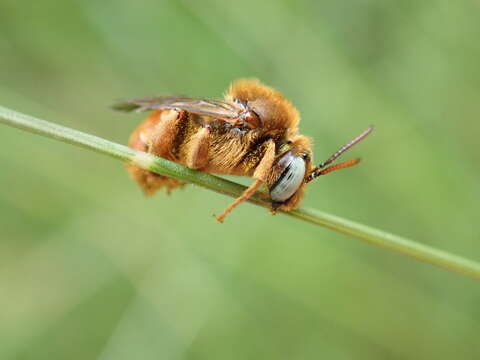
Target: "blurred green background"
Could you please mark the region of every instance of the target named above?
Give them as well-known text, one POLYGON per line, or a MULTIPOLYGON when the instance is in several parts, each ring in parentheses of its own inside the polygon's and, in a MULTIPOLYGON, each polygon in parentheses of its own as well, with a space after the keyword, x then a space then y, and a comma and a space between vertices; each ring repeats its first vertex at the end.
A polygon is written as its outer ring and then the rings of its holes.
MULTIPOLYGON (((0 359, 479 359, 480 290, 477 282, 322 229, 245 204, 233 212, 221 226, 211 216, 224 209, 231 199, 193 186, 146 200, 128 177, 122 164, 104 156, 0 125, 0 359)), ((370 0, 338 1, 125 1, 30 1, 0 0, 0 104, 124 144, 143 115, 115 113, 108 108, 115 99, 156 94, 185 94, 218 98, 234 78, 254 76, 282 91, 302 111, 301 133, 313 137, 316 160, 320 161, 372 123, 376 132, 348 155, 363 157, 362 165, 318 180, 310 186, 303 204, 377 227, 480 261, 479 203, 480 9, 479 1, 392 1, 370 0)))

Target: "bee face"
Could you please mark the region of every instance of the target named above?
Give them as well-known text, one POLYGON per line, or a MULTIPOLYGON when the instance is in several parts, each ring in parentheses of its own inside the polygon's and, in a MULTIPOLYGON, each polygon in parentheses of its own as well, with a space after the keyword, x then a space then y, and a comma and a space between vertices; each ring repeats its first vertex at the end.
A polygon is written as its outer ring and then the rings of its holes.
POLYGON ((300 157, 289 151, 280 157, 275 167, 280 173, 280 175, 276 181, 270 187, 270 194, 271 198, 274 202, 281 203, 287 200, 294 195, 303 183, 305 178, 306 168, 306 164, 304 159, 305 155, 301 153, 300 157))

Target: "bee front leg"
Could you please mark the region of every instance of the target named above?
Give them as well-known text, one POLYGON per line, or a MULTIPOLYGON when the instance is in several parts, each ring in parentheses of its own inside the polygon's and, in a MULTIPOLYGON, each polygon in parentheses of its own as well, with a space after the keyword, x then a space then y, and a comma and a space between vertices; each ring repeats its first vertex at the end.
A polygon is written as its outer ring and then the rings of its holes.
POLYGON ((254 172, 253 176, 256 180, 233 202, 228 206, 222 214, 216 217, 217 221, 223 222, 226 216, 236 207, 243 202, 249 199, 267 179, 269 173, 275 159, 275 144, 272 140, 268 140, 266 147, 266 150, 261 160, 257 166, 254 172))

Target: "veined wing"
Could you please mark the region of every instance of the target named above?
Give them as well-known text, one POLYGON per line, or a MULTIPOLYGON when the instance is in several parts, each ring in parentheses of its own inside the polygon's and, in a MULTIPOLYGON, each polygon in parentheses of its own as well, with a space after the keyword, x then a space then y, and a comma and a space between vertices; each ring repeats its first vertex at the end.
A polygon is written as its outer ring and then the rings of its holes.
POLYGON ((117 110, 130 112, 131 111, 137 111, 171 109, 177 109, 203 116, 207 116, 227 122, 234 126, 247 126, 251 128, 255 128, 261 126, 261 122, 257 115, 244 104, 217 99, 211 99, 195 98, 183 96, 159 96, 155 97, 151 97, 128 100, 120 101, 112 107, 117 110))

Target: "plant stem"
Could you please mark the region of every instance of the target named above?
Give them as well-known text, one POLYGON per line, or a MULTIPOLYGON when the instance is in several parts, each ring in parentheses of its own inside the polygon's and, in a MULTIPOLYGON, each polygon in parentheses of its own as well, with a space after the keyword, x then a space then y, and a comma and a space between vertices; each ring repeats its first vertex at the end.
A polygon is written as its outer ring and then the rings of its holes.
MULTIPOLYGON (((217 192, 237 198, 246 188, 241 185, 206 173, 193 170, 179 164, 146 153, 140 152, 95 136, 35 118, 0 106, 0 122, 11 126, 95 151, 136 165, 147 170, 160 174, 198 185, 217 192)), ((435 248, 352 221, 312 209, 298 209, 283 214, 327 228, 346 235, 414 258, 472 278, 480 279, 480 264, 475 262, 435 248)), ((265 194, 257 193, 249 201, 255 204, 270 209, 270 201, 265 194)))

